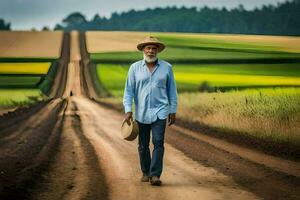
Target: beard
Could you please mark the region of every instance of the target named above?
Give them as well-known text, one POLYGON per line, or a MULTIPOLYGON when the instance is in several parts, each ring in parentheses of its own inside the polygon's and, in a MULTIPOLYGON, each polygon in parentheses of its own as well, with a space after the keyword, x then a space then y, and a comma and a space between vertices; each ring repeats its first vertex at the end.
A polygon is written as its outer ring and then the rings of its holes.
POLYGON ((156 62, 157 58, 157 56, 149 56, 145 54, 143 56, 145 61, 148 63, 152 63, 156 62))

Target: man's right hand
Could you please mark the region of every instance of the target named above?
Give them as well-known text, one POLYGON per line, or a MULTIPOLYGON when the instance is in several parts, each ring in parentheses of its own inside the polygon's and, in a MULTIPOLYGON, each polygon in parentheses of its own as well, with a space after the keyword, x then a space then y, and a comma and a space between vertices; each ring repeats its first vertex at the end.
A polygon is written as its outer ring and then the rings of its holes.
POLYGON ((132 114, 133 116, 132 112, 127 112, 125 116, 125 119, 124 120, 128 123, 126 124, 131 125, 131 121, 133 120, 132 114))

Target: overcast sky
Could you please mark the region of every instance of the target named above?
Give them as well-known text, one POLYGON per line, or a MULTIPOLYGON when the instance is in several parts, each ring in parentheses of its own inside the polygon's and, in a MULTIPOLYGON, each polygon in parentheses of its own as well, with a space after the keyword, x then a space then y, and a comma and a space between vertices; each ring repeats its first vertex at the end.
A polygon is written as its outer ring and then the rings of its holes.
POLYGON ((224 6, 230 9, 239 5, 239 4, 243 4, 246 9, 250 10, 256 7, 260 7, 264 4, 271 4, 275 5, 279 2, 283 2, 286 0, 112 0, 108 1, 100 0, 0 0, 0 18, 4 18, 6 22, 11 22, 11 28, 15 30, 21 30, 30 29, 34 27, 40 30, 43 26, 47 26, 53 28, 56 23, 60 23, 68 14, 75 11, 79 11, 86 16, 89 21, 97 12, 101 16, 110 17, 111 12, 118 12, 127 11, 131 9, 141 10, 149 7, 154 8, 152 7, 183 6, 189 7, 193 6, 200 7, 206 6, 211 7, 222 7, 224 6))

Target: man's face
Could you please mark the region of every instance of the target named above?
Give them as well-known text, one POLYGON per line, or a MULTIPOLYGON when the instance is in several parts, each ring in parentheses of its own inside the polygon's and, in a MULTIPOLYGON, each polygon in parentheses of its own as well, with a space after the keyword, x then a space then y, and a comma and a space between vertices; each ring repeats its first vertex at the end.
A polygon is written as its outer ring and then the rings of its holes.
POLYGON ((147 62, 155 62, 157 58, 156 58, 158 51, 158 47, 155 45, 147 45, 143 48, 144 56, 147 62))

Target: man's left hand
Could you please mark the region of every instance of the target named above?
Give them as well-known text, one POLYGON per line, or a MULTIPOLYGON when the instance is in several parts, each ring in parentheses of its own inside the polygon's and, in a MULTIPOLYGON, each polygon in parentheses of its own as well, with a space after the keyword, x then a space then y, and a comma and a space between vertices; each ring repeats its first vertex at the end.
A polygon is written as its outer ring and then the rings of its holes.
POLYGON ((169 113, 168 122, 168 126, 170 126, 175 123, 176 119, 176 113, 171 113, 170 115, 169 113))

